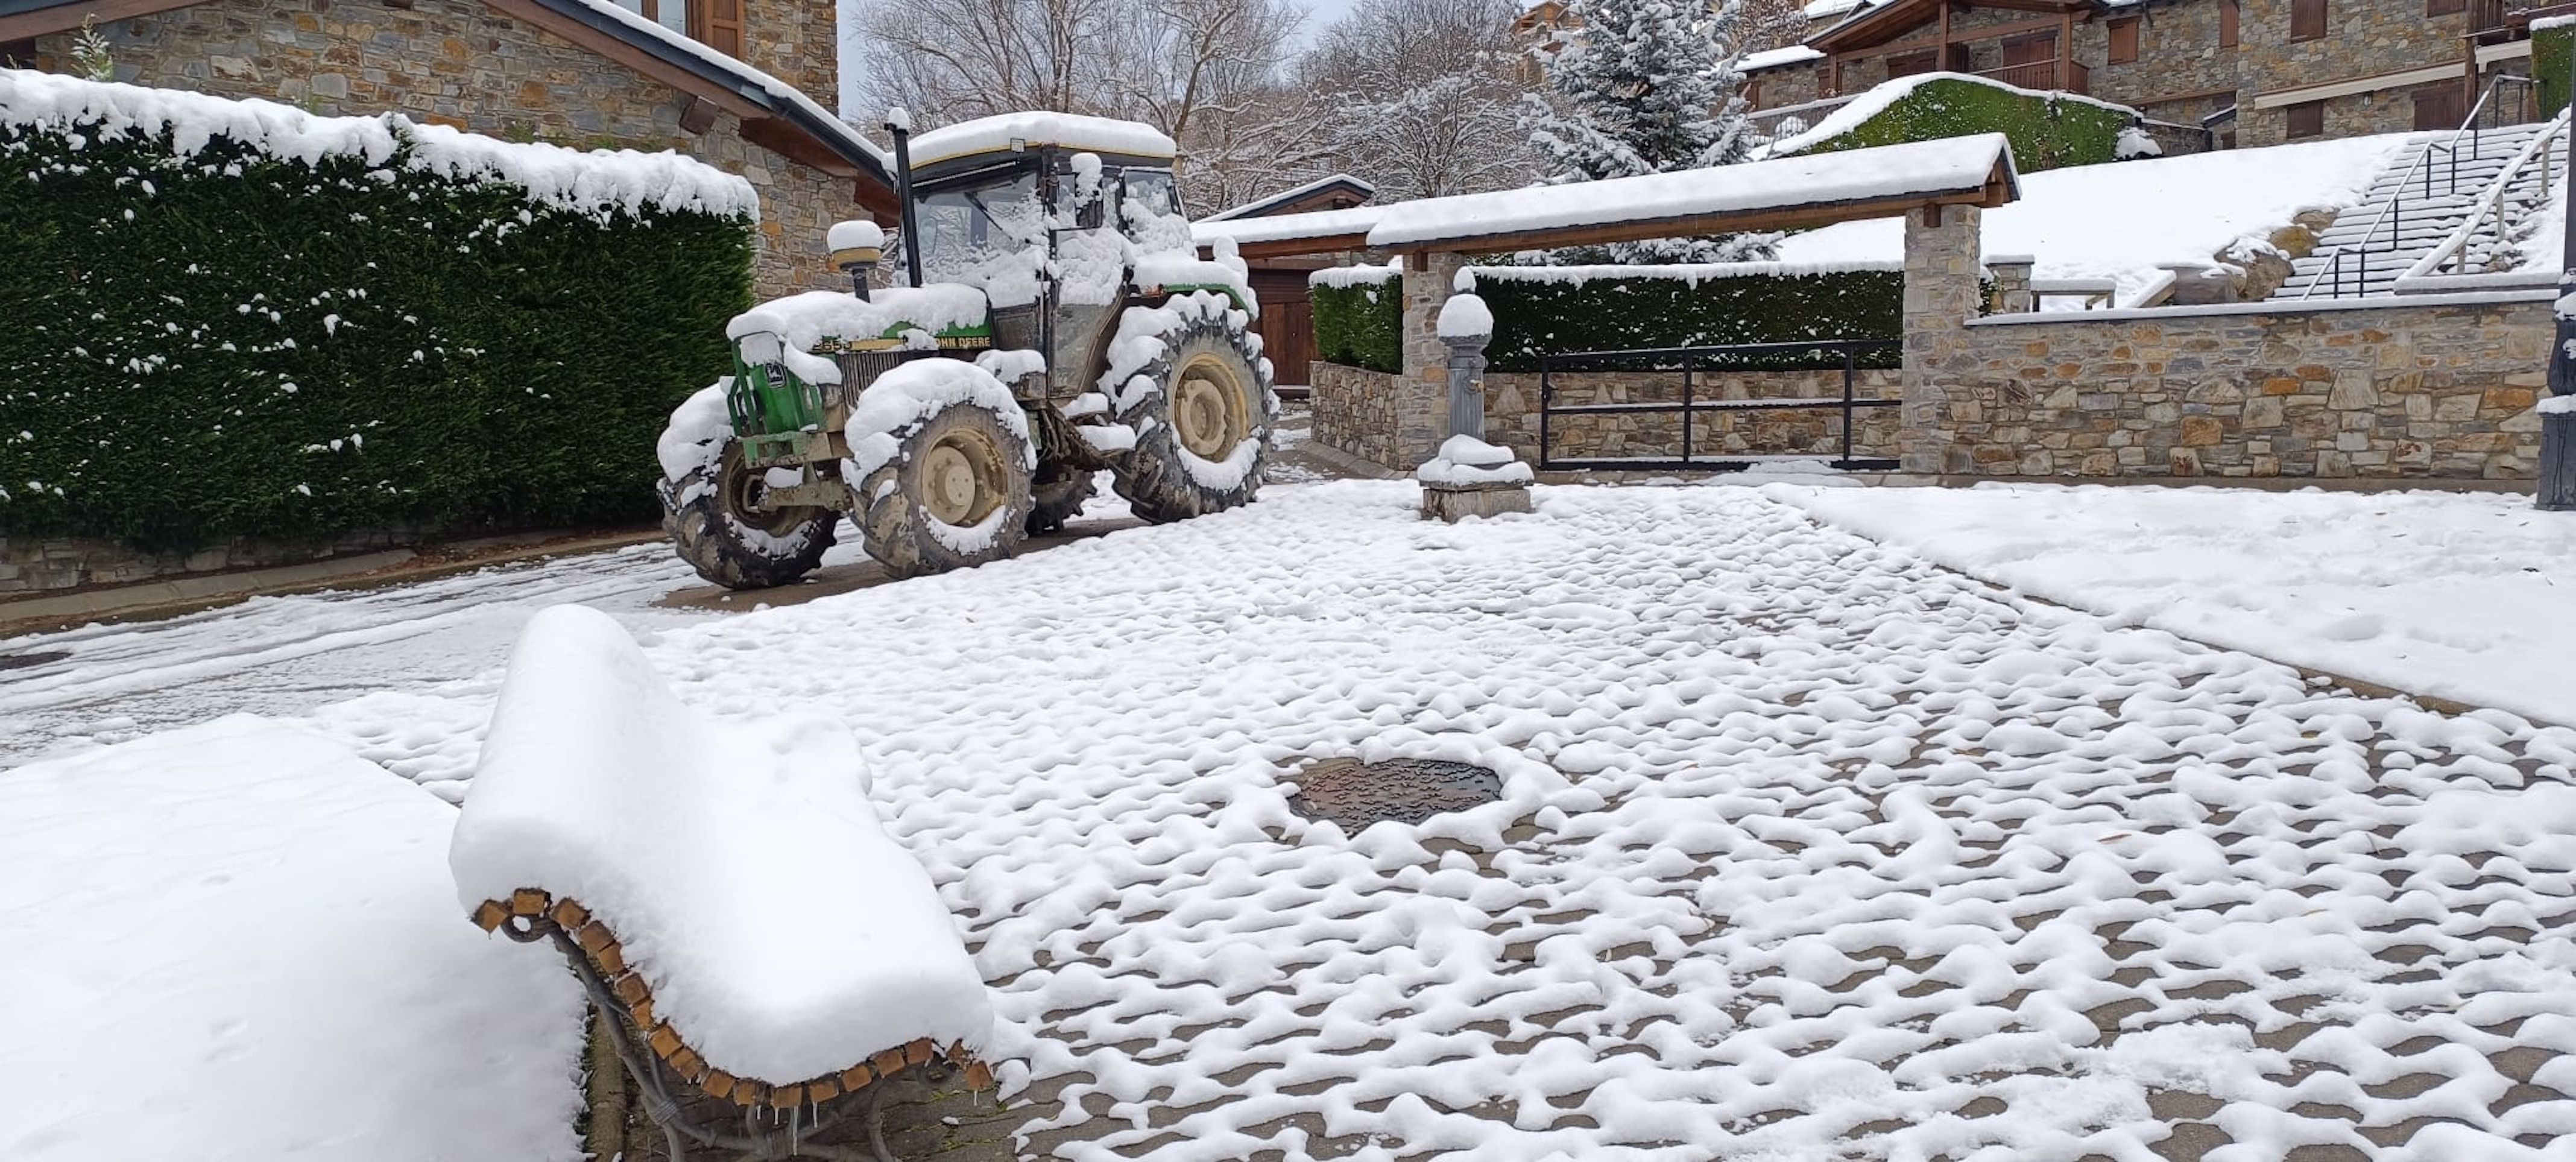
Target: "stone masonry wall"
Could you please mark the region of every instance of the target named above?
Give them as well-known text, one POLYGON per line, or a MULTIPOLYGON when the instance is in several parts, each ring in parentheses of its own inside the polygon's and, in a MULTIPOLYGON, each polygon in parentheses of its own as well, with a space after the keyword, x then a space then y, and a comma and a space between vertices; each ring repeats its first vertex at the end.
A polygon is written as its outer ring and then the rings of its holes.
POLYGON ((2174 4, 2146 5, 2120 10, 2120 15, 2139 18, 2139 55, 2135 62, 2115 64, 2108 61, 2108 20, 2096 19, 2078 27, 2077 59, 2089 68, 2092 96, 2137 108, 2150 118, 2190 124, 2202 115, 2236 103, 2240 49, 2219 46, 2219 19, 2224 0, 2185 0, 2174 4))
POLYGON ((235 539, 184 553, 142 551, 111 540, 91 538, 36 538, 0 536, 0 601, 32 597, 79 586, 118 585, 173 576, 300 563, 318 559, 346 556, 417 543, 425 537, 415 530, 380 530, 354 533, 325 542, 294 544, 235 539))
POLYGON ((1408 470, 1431 458, 1446 433, 1448 413, 1446 386, 1404 376, 1315 360, 1308 366, 1314 442, 1392 470, 1408 470))
POLYGON ((2547 348, 2552 333, 2548 301, 2521 302, 2265 312, 2161 311, 2101 322, 1984 322, 1955 329, 1934 354, 1943 388, 1935 418, 1941 472, 2015 475, 2529 479, 2535 468, 2547 348))
MULTIPOLYGON (((2254 109, 2250 101, 2257 95, 2344 80, 2365 78, 2461 61, 2468 17, 2464 14, 2426 16, 2424 5, 2384 0, 2328 0, 2326 36, 2297 43, 2289 40, 2292 0, 2242 0, 2240 86, 2248 100, 2239 116, 2238 139, 2241 147, 2269 146, 2286 140, 2287 114, 2285 108, 2254 109)), ((2410 130, 2413 123, 2412 102, 2399 90, 2330 99, 2325 110, 2326 136, 2410 130)))
MULTIPOLYGON (((1690 422, 1694 459, 1733 456, 1840 456, 1842 415, 1839 409, 1697 413, 1690 422)), ((1678 413, 1552 415, 1547 442, 1555 460, 1625 458, 1678 459, 1682 420, 1678 413)), ((1486 439, 1512 448, 1526 462, 1540 461, 1540 376, 1533 372, 1488 372, 1485 377, 1486 439)), ((1695 373, 1693 400, 1839 399, 1843 391, 1842 372, 1838 370, 1695 373)), ((1669 371, 1558 372, 1550 376, 1557 406, 1618 403, 1679 403, 1680 374, 1669 371)), ((1864 457, 1895 456, 1899 417, 1894 407, 1856 410, 1854 455, 1864 457)), ((1896 369, 1862 370, 1855 376, 1855 399, 1899 399, 1901 376, 1896 369)))
MULTIPOLYGON (((756 292, 761 297, 843 285, 823 245, 830 222, 861 214, 848 184, 741 140, 739 119, 724 113, 705 134, 689 135, 678 125, 688 97, 560 38, 496 14, 475 0, 418 0, 410 10, 357 0, 210 0, 202 5, 99 25, 112 44, 117 80, 236 97, 266 98, 327 115, 393 112, 505 139, 543 141, 579 148, 673 149, 749 179, 762 196, 756 292)), ((758 20, 756 0, 747 32, 759 28, 760 50, 783 60, 821 58, 791 74, 828 106, 833 94, 829 8, 822 9, 820 51, 812 49, 813 24, 758 20)), ((71 34, 40 37, 34 64, 42 69, 67 70, 71 34)))

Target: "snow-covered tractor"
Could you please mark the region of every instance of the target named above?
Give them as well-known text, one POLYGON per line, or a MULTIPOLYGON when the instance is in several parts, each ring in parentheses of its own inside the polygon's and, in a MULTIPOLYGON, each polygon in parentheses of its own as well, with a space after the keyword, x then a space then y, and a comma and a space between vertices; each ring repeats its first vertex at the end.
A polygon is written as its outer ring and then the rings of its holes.
POLYGON ((874 223, 844 222, 831 231, 835 259, 855 277, 852 292, 813 291, 766 302, 732 320, 733 373, 682 404, 658 443, 666 526, 680 555, 707 579, 735 589, 781 585, 813 570, 848 514, 870 555, 899 577, 993 561, 1075 516, 1105 469, 1137 517, 1163 523, 1234 507, 1253 499, 1277 408, 1243 265, 1229 251, 1200 260, 1177 198, 1171 139, 1143 124, 1054 114, 1011 114, 895 138, 907 285, 869 290, 884 238, 874 223))

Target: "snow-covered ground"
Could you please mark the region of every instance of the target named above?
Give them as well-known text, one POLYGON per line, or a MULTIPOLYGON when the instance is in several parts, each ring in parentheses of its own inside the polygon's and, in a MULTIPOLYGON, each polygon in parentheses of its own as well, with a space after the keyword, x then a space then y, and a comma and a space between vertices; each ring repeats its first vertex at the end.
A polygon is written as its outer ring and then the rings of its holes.
POLYGON ((456 811, 316 734, 245 714, 0 776, 0 1060, 8 1116, 0 1119, 0 1157, 19 1162, 332 1159, 399 1162, 575 1160, 582 997, 560 962, 485 936, 466 921, 446 877, 447 838, 456 811))
MULTIPOLYGON (((2032 255, 2040 279, 2109 278, 2117 281, 2119 302, 2127 304, 2161 276, 2159 262, 2206 261, 2244 236, 2263 237, 2286 225, 2303 209, 2337 210, 2360 202, 2373 177, 2417 134, 2393 134, 2058 169, 2021 175, 2021 200, 1986 212, 1981 220, 1985 255, 2032 255)), ((1903 259, 1902 220, 1878 219, 1840 224, 1784 238, 1778 253, 1783 262, 1820 263, 1903 259)), ((2050 299, 2048 309, 2077 309, 2078 299, 2050 299)))
POLYGON ((2433 492, 2271 494, 2227 489, 1986 484, 1970 489, 1832 489, 1774 485, 1771 494, 1840 526, 1990 581, 2130 624, 2143 625, 2380 685, 2576 726, 2576 552, 2576 519, 2535 510, 2527 494, 2433 492))
MULTIPOLYGON (((1449 527, 1418 521, 1411 483, 1347 481, 1279 491, 1238 513, 1074 543, 998 564, 645 635, 645 655, 687 705, 752 729, 782 712, 829 715, 853 732, 888 828, 930 871, 992 988, 1028 1151, 1074 1159, 1304 1157, 1963 1159, 2280 1159, 2313 1145, 2372 1160, 2561 1158, 2576 1143, 2575 732, 2488 710, 2456 718, 2321 688, 2286 666, 1992 588, 1745 487, 1540 489, 1537 514, 1449 527), (1287 808, 1298 768, 1339 755, 1462 759, 1500 771, 1502 800, 1411 828, 1384 824, 1353 835, 1287 808)), ((494 684, 488 678, 323 706, 308 724, 348 749, 450 791, 471 777, 494 684)), ((0 774, 0 786, 139 778, 169 751, 155 740, 0 774)), ((72 846, 8 881, 16 900, 62 902, 107 875, 72 846)), ((113 1065, 60 1022, 36 1052, 98 1079, 113 1065)), ((129 810, 177 809, 238 776, 200 769, 129 810)), ((119 1018, 194 1019, 175 989, 144 992, 119 1018)), ((188 883, 200 861, 145 850, 134 872, 188 883)), ((103 1084, 62 1099, 62 1117, 121 1107, 103 1084)), ((494 980, 458 1005, 547 995, 494 980)), ((50 939, 13 968, 63 975, 50 939)), ((424 1036, 416 1052, 465 1055, 482 1048, 424 1036)), ((433 921, 473 934, 450 896, 433 921)), ((330 816, 271 795, 270 813, 330 816)), ((195 1157, 220 1124, 194 1124, 195 1157)))

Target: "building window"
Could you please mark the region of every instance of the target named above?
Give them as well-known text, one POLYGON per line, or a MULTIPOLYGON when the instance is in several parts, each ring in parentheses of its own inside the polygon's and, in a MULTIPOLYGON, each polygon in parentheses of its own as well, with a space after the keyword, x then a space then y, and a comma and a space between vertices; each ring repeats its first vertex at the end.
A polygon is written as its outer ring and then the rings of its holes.
POLYGON ((2107 59, 2109 63, 2133 63, 2139 59, 2140 32, 2140 21, 2133 17, 2111 21, 2108 25, 2108 54, 2107 59))
POLYGON ((743 50, 741 0, 614 0, 618 5, 670 30, 695 40, 729 56, 740 58, 743 50))
POLYGON ((2455 15, 2465 12, 2467 8, 2467 0, 2427 0, 2426 15, 2432 17, 2455 15))
POLYGON ((2327 15, 2326 0, 2291 0, 2291 19, 2288 39, 2293 42, 2321 39, 2327 35, 2327 15))
POLYGON ((2416 90, 2411 94, 2414 128, 2419 131, 2455 130, 2465 121, 2465 94, 2459 82, 2448 82, 2438 85, 2416 90))
POLYGON ((2218 45, 2222 48, 2236 48, 2239 43, 2239 25, 2240 9, 2238 0, 2222 0, 2219 10, 2219 24, 2218 45))
POLYGON ((2286 106, 2284 111, 2287 125, 2286 136, 2291 139, 2321 137, 2324 133, 2324 101, 2312 101, 2286 106))

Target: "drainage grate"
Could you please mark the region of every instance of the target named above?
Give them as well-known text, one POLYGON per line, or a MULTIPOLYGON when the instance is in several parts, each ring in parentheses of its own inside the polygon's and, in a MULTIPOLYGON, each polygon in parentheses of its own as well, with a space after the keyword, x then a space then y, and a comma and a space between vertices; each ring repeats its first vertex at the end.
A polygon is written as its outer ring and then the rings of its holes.
POLYGON ((1464 809, 1500 799, 1500 776, 1488 768, 1453 761, 1404 759, 1368 764, 1349 758, 1324 760, 1306 769, 1297 781, 1298 789, 1290 796, 1290 807, 1304 817, 1331 820, 1354 832, 1380 821, 1390 820, 1416 825, 1439 813, 1464 809))

